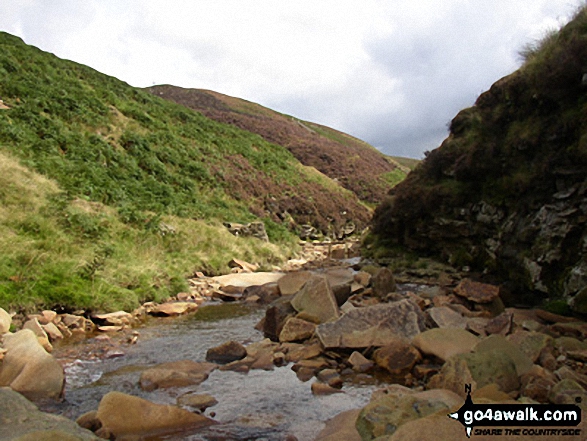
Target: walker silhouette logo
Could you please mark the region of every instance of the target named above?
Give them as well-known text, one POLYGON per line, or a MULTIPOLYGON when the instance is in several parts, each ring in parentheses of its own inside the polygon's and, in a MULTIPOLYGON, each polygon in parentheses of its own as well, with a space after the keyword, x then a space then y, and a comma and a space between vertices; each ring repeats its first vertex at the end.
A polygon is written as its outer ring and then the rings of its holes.
MULTIPOLYGON (((581 429, 572 428, 581 422, 581 409, 578 405, 568 404, 557 405, 549 404, 474 404, 471 398, 471 386, 466 384, 465 388, 467 395, 464 405, 457 411, 447 416, 459 421, 465 426, 467 437, 470 438, 472 433, 476 435, 531 435, 566 436, 573 435, 577 436, 581 434, 581 429), (472 429, 476 427, 490 427, 494 429, 472 429), (533 427, 542 427, 534 430, 533 427), (503 427, 498 429, 494 427, 503 427)), ((577 399, 578 404, 581 399, 577 399)))

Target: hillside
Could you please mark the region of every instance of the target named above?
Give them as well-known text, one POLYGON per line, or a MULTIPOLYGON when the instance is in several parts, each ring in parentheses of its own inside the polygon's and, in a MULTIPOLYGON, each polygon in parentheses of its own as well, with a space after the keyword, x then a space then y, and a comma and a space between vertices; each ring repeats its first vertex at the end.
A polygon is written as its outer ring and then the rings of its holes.
POLYGON ((288 256, 295 239, 292 234, 308 223, 327 233, 336 234, 350 224, 362 229, 370 219, 371 211, 355 195, 310 166, 303 166, 288 150, 247 131, 209 119, 203 115, 109 77, 83 65, 61 59, 28 45, 15 36, 0 32, 0 160, 3 164, 0 221, 2 252, 0 256, 0 305, 11 305, 115 308, 150 299, 162 298, 185 288, 185 278, 200 268, 211 273, 225 272, 232 256, 271 265, 288 256), (225 222, 248 222, 258 219, 264 221, 272 245, 253 239, 234 239, 221 224, 225 222))
POLYGON ((374 218, 374 249, 382 255, 398 246, 440 257, 458 266, 466 266, 497 278, 511 289, 510 303, 534 303, 559 299, 570 302, 576 312, 586 313, 587 281, 587 179, 587 84, 586 80, 587 40, 587 11, 583 8, 568 25, 536 44, 525 48, 526 61, 518 71, 500 80, 478 98, 474 106, 463 110, 452 120, 448 137, 439 148, 428 153, 425 159, 408 177, 392 191, 388 199, 377 208, 374 218))
POLYGON ((384 155, 368 144, 346 134, 327 127, 285 115, 251 102, 207 90, 189 89, 166 85, 147 88, 153 94, 180 104, 197 111, 216 121, 232 125, 259 135, 267 141, 287 148, 302 164, 313 167, 354 193, 362 200, 369 203, 377 203, 381 201, 389 189, 404 178, 409 170, 391 158, 384 155))

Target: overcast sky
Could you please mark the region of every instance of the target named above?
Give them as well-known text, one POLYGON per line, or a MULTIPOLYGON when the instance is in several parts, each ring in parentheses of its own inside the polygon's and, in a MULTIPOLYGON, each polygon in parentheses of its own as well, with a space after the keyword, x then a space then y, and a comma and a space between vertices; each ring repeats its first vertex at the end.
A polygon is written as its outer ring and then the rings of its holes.
POLYGON ((25 42, 62 57, 82 63, 139 87, 163 84, 208 89, 253 101, 299 118, 324 124, 361 138, 388 154, 421 158, 424 151, 436 148, 447 135, 447 125, 460 109, 471 106, 478 95, 489 88, 493 82, 517 69, 521 63, 518 52, 525 44, 540 38, 546 31, 560 27, 583 1, 575 0, 193 0, 0 0, 0 30, 20 36, 25 42))

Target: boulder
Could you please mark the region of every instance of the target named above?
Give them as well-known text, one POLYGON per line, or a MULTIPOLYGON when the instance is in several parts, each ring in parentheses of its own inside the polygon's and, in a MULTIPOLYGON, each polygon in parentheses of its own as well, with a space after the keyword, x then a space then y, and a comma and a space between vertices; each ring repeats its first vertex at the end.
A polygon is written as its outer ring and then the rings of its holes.
POLYGON ((216 347, 211 348, 207 350, 206 356, 206 360, 215 363, 224 364, 243 359, 247 356, 247 351, 245 347, 241 344, 235 341, 228 341, 216 347))
POLYGON ((278 284, 274 282, 258 286, 257 285, 248 287, 243 291, 243 297, 247 300, 255 298, 255 303, 266 304, 270 304, 281 296, 281 293, 278 284))
POLYGON ((9 332, 12 321, 12 317, 2 308, 0 306, 0 336, 5 333, 9 332))
POLYGON ((0 386, 7 386, 31 399, 52 398, 58 399, 62 396, 65 379, 63 369, 59 363, 41 346, 34 332, 28 329, 24 329, 13 334, 4 335, 4 347, 7 351, 0 367, 0 386))
POLYGON ((435 324, 440 328, 458 328, 465 329, 467 325, 467 319, 457 312, 450 308, 446 306, 439 307, 430 308, 427 312, 430 317, 435 324))
POLYGON ((197 409, 201 412, 203 412, 208 408, 218 404, 218 402, 213 396, 206 394, 202 394, 188 393, 179 397, 177 401, 178 405, 183 406, 191 407, 197 409))
POLYGON ((454 291, 458 295, 467 299, 475 303, 490 303, 499 296, 499 287, 474 281, 470 279, 463 279, 457 286, 454 291))
POLYGON ((188 302, 168 302, 170 303, 165 303, 155 306, 151 311, 150 309, 149 314, 156 316, 177 316, 196 311, 198 309, 198 305, 196 303, 188 302))
POLYGON ((291 301, 291 305, 296 311, 316 317, 320 324, 336 320, 340 315, 337 302, 326 277, 322 276, 313 276, 306 282, 300 291, 295 295, 291 301))
POLYGON ((405 340, 399 338, 378 349, 374 352, 373 359, 378 366, 385 369, 393 375, 401 376, 409 373, 414 366, 421 358, 420 352, 405 340))
POLYGON ((306 340, 310 338, 314 335, 316 328, 316 324, 297 318, 291 317, 286 321, 284 326, 279 336, 279 342, 290 342, 301 341, 306 340))
POLYGON ((500 335, 492 335, 478 342, 473 349, 474 352, 488 352, 495 351, 504 353, 508 355, 515 365, 518 376, 520 376, 526 373, 533 367, 534 363, 520 348, 520 347, 500 335))
POLYGON ((288 318, 294 316, 296 311, 292 306, 290 301, 292 297, 281 297, 271 304, 267 309, 264 317, 257 325, 255 328, 263 332, 264 336, 270 338, 271 340, 278 341, 279 337, 284 325, 288 318))
POLYGON ((142 372, 139 382, 142 389, 148 391, 152 391, 159 388, 182 387, 193 385, 198 385, 207 379, 209 375, 217 366, 212 363, 206 363, 196 362, 189 360, 183 360, 172 362, 164 363, 148 369, 142 372))
POLYGON ((513 324, 513 314, 510 312, 505 312, 488 321, 484 331, 488 334, 498 334, 503 336, 507 335, 511 332, 513 324))
POLYGON ((360 409, 355 409, 340 413, 326 422, 326 426, 318 435, 314 441, 363 441, 355 426, 355 422, 360 412, 360 409))
POLYGON ((517 345, 520 349, 533 363, 537 362, 543 350, 554 345, 554 340, 552 337, 542 333, 525 331, 518 331, 507 337, 507 340, 517 345))
POLYGON ((425 316, 416 304, 407 300, 402 300, 389 304, 374 305, 350 311, 334 322, 321 324, 317 327, 316 334, 325 348, 364 348, 374 346, 384 346, 389 342, 395 340, 398 336, 411 339, 425 329, 425 316))
POLYGON ((445 361, 457 354, 472 352, 473 347, 481 340, 469 332, 462 329, 450 328, 435 328, 423 332, 413 338, 412 344, 423 353, 433 355, 445 361))
POLYGON ((363 356, 360 352, 354 351, 349 357, 348 361, 354 371, 359 372, 366 372, 374 366, 374 362, 370 360, 363 356))
POLYGON ((317 395, 329 395, 337 393, 342 393, 343 391, 337 388, 333 387, 328 384, 320 382, 319 383, 318 381, 311 384, 311 388, 312 394, 317 395))
POLYGON ((373 292, 373 296, 377 298, 384 298, 388 293, 395 292, 397 288, 396 284, 395 279, 392 272, 389 268, 385 267, 380 269, 371 277, 371 284, 373 292))
POLYGON ((24 329, 28 329, 34 332, 39 342, 47 352, 52 352, 53 348, 50 343, 49 338, 47 334, 36 318, 29 320, 25 322, 22 328, 24 329))
POLYGON ((92 316, 94 322, 100 325, 115 326, 128 325, 132 322, 133 318, 131 314, 127 312, 123 311, 116 311, 116 312, 101 314, 96 314, 92 316))
POLYGON ((356 427, 363 440, 372 440, 379 437, 393 435, 399 427, 408 422, 441 412, 446 416, 453 407, 462 405, 462 398, 448 390, 428 390, 428 391, 398 396, 391 394, 372 402, 362 409, 356 422, 356 427))
POLYGON ((166 433, 206 427, 216 423, 212 420, 201 415, 190 412, 175 406, 156 404, 141 398, 114 391, 106 394, 100 402, 97 413, 97 417, 102 424, 102 428, 98 433, 112 434, 117 438, 125 436, 133 436, 160 435, 166 433))
POLYGON ((264 285, 268 283, 274 283, 279 281, 284 275, 283 273, 269 272, 258 272, 254 273, 249 273, 229 274, 210 278, 213 282, 217 283, 221 286, 231 286, 240 288, 241 293, 246 288, 253 286, 264 285))
POLYGON ((50 414, 39 411, 37 407, 22 395, 7 387, 0 387, 0 439, 4 440, 57 441, 96 441, 100 440, 93 433, 81 427, 73 421, 62 416, 50 414))
POLYGON ((293 295, 297 293, 303 286, 312 276, 312 273, 308 271, 299 271, 295 272, 292 272, 285 275, 277 282, 282 296, 286 296, 293 295))
POLYGON ((326 271, 325 275, 327 279, 339 307, 347 301, 351 294, 352 286, 354 282, 354 274, 352 270, 344 268, 339 268, 337 269, 333 269, 326 271))

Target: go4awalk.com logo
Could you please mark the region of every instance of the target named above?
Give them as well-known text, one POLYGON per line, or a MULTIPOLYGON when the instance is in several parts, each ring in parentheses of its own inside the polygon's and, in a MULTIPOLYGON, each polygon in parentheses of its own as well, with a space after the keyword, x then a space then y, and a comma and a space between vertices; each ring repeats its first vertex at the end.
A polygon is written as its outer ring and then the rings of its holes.
POLYGON ((471 434, 496 435, 522 435, 575 436, 580 435, 581 431, 575 427, 581 422, 581 409, 578 405, 568 404, 557 405, 551 404, 474 404, 471 398, 471 386, 466 384, 465 388, 467 395, 464 405, 457 411, 448 415, 449 417, 459 421, 465 426, 467 437, 471 438, 471 434), (476 427, 500 427, 500 429, 472 429, 476 427))

